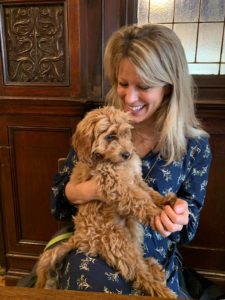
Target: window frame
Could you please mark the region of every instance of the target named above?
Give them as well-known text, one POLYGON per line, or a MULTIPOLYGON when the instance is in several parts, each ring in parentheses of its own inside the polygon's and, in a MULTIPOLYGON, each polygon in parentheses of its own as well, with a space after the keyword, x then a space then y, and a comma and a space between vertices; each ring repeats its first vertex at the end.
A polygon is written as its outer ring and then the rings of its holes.
MULTIPOLYGON (((196 102, 203 103, 207 103, 212 102, 215 104, 216 102, 221 104, 222 102, 225 106, 225 75, 198 75, 192 74, 192 76, 196 85, 197 89, 197 97, 196 102)), ((129 7, 127 7, 129 11, 128 12, 129 15, 133 17, 133 19, 131 23, 137 23, 138 0, 132 0, 130 1, 134 4, 129 7)), ((128 1, 130 0, 126 0, 124 1, 128 1)))

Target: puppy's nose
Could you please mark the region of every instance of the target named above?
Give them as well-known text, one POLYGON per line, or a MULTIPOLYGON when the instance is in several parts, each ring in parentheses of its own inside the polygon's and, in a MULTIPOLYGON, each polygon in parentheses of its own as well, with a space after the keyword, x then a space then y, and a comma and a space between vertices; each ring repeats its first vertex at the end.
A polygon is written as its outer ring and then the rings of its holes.
POLYGON ((121 153, 122 158, 125 160, 126 160, 130 157, 130 153, 126 151, 126 152, 121 153))

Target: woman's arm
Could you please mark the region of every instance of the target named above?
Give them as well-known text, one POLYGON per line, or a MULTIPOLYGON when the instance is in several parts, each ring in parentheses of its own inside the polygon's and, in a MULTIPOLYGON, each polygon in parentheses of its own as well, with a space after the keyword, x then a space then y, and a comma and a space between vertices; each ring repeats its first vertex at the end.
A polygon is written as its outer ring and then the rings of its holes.
POLYGON ((76 212, 76 204, 81 204, 96 199, 100 199, 98 191, 97 184, 94 178, 85 182, 80 183, 75 185, 74 183, 70 181, 70 177, 73 168, 78 159, 75 152, 72 148, 67 157, 63 170, 57 173, 54 178, 54 184, 52 188, 51 199, 51 209, 52 213, 57 219, 65 221, 70 221, 72 217, 76 212))
POLYGON ((66 197, 71 203, 76 204, 82 204, 90 201, 95 199, 99 199, 97 184, 94 178, 93 179, 74 185, 74 183, 70 181, 66 184, 65 189, 65 195, 66 197))
POLYGON ((72 215, 74 215, 76 211, 76 210, 75 206, 71 203, 70 203, 65 194, 65 187, 69 181, 72 170, 76 161, 77 161, 77 157, 75 152, 71 147, 71 149, 68 155, 64 166, 62 170, 54 175, 52 190, 51 195, 51 211, 54 217, 59 220, 64 221, 69 221, 72 219, 72 215))
POLYGON ((173 208, 166 206, 161 215, 155 218, 155 228, 165 237, 169 236, 173 240, 180 243, 188 243, 194 238, 199 222, 200 212, 204 204, 205 197, 211 159, 211 153, 208 139, 205 138, 200 140, 190 150, 189 171, 177 194, 178 199, 173 208))

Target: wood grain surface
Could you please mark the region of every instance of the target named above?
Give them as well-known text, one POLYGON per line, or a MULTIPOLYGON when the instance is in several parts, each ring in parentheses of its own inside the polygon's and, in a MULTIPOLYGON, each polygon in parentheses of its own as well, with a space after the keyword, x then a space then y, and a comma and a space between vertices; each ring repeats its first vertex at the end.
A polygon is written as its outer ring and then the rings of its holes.
POLYGON ((3 300, 12 300, 10 299, 17 300, 53 300, 51 299, 58 300, 67 300, 71 299, 76 300, 155 300, 159 300, 163 298, 161 298, 138 296, 121 295, 113 294, 100 293, 84 292, 73 291, 57 290, 51 290, 41 289, 29 288, 7 287, 0 287, 0 299, 3 300))

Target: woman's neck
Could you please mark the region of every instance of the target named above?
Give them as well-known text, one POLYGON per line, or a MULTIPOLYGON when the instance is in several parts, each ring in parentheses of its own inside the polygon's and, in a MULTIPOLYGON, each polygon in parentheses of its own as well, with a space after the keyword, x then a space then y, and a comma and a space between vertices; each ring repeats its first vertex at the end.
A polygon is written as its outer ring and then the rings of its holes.
POLYGON ((154 149, 157 143, 157 138, 153 126, 149 127, 139 126, 135 126, 134 135, 134 144, 137 154, 141 157, 143 157, 154 149))

